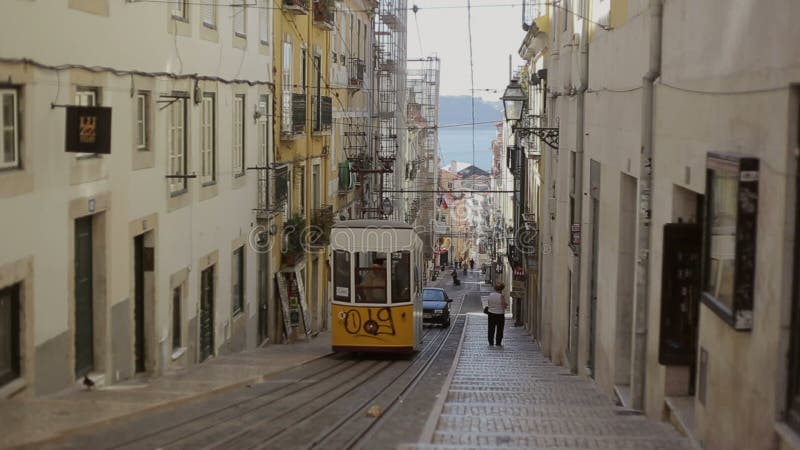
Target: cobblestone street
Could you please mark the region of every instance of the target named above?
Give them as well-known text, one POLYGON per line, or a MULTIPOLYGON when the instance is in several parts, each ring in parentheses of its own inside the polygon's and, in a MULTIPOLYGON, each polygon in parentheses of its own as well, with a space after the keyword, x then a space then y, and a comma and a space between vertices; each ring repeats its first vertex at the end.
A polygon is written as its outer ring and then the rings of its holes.
POLYGON ((630 449, 643 450, 692 449, 689 441, 678 434, 669 424, 656 422, 617 407, 589 380, 571 375, 567 369, 553 365, 541 353, 533 340, 520 328, 516 328, 507 320, 503 347, 489 347, 486 338, 487 320, 485 314, 469 314, 465 334, 451 380, 445 388, 446 393, 432 413, 420 444, 400 446, 404 450, 418 449, 485 448, 630 449))

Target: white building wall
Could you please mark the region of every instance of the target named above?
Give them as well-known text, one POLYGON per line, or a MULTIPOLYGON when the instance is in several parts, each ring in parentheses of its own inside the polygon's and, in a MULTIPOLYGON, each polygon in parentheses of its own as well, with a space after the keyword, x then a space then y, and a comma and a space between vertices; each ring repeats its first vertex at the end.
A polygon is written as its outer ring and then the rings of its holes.
MULTIPOLYGON (((131 376, 132 349, 120 351, 133 343, 130 324, 120 329, 112 312, 120 305, 133 305, 133 260, 132 227, 145 217, 154 229, 155 270, 152 320, 146 321, 148 372, 160 373, 168 365, 194 363, 197 337, 188 323, 197 321, 200 283, 198 261, 211 252, 218 251, 215 312, 215 347, 220 353, 240 348, 232 339, 254 343, 257 298, 256 255, 247 245, 248 234, 255 221, 257 178, 252 170, 239 177, 232 176, 232 95, 245 94, 245 167, 257 165, 258 136, 253 114, 259 94, 269 94, 272 71, 271 45, 260 45, 257 9, 247 9, 247 39, 234 38, 228 6, 218 6, 216 34, 201 25, 199 5, 189 3, 188 24, 172 20, 166 3, 74 1, 55 4, 48 2, 16 2, 3 5, 0 27, 0 79, 19 90, 22 168, 0 172, 0 248, 0 273, 11 274, 9 267, 29 258, 34 262, 27 276, 22 334, 31 336, 24 343, 23 377, 27 385, 12 394, 36 395, 66 388, 74 376, 73 215, 94 199, 98 211, 104 211, 105 233, 94 240, 105 245, 103 304, 95 303, 102 325, 95 329, 95 372, 105 375, 105 384, 131 376), (256 85, 199 81, 200 90, 216 92, 216 121, 217 181, 215 187, 201 187, 199 178, 188 180, 188 192, 172 200, 167 192, 168 155, 167 110, 159 111, 158 96, 175 90, 194 91, 195 81, 152 76, 143 72, 248 80, 256 85), (73 153, 64 153, 65 109, 49 107, 51 103, 73 104, 74 90, 77 85, 94 85, 101 89, 101 105, 112 107, 112 154, 77 162, 73 153), (130 94, 142 88, 151 92, 150 164, 133 169, 140 155, 133 145, 135 97, 130 94), (172 307, 171 274, 188 269, 182 314, 183 344, 191 350, 173 362, 171 341, 172 307), (245 244, 245 314, 231 317, 231 255, 235 244, 245 244), (69 65, 93 67, 94 73, 78 69, 49 70, 33 64, 51 66, 69 65), (105 15, 86 12, 69 6, 82 5, 89 9, 108 7, 105 15), (108 69, 143 73, 113 75, 108 69), (33 63, 18 63, 23 57, 33 63)), ((200 173, 200 107, 188 100, 188 173, 200 173)), ((0 288, 17 279, 0 275, 0 288)))

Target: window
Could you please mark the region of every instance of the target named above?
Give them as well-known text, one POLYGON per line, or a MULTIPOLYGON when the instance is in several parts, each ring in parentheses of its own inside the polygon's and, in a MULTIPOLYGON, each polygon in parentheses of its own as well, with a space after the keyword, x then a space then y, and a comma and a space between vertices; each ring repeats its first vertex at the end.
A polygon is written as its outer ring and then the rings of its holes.
POLYGON ((259 35, 261 44, 270 45, 270 34, 269 7, 266 0, 259 0, 259 35))
POLYGON ((410 277, 411 269, 410 251, 401 251, 392 253, 391 264, 392 283, 391 284, 391 303, 411 302, 411 281, 410 277))
MULTIPOLYGON (((187 154, 186 131, 186 99, 176 99, 169 107, 168 139, 169 161, 168 167, 170 175, 187 175, 187 154)), ((182 177, 176 177, 174 178, 169 178, 169 193, 174 194, 187 190, 187 179, 182 177)))
POLYGON ((172 347, 173 351, 182 347, 181 322, 181 294, 182 288, 179 286, 173 289, 172 308, 172 347))
POLYGON ((360 19, 357 19, 356 31, 357 37, 357 56, 359 59, 362 57, 361 36, 361 23, 360 19))
POLYGON ((204 0, 201 10, 202 18, 203 25, 209 28, 216 29, 217 15, 217 11, 216 2, 219 0, 204 0))
POLYGON ((19 167, 20 163, 19 146, 19 142, 18 93, 16 89, 2 88, 0 91, 0 124, 2 132, 2 139, 0 139, 0 169, 13 168, 19 167))
POLYGON ((239 176, 244 175, 244 162, 245 158, 244 135, 244 117, 245 99, 244 95, 237 95, 234 97, 233 110, 233 170, 235 176, 239 176))
POLYGON ((233 252, 232 283, 232 306, 234 315, 243 312, 244 306, 244 247, 240 247, 233 252))
POLYGON ((148 150, 148 126, 149 104, 149 93, 141 92, 136 95, 136 134, 137 150, 148 150))
POLYGON ((318 54, 313 57, 313 68, 314 72, 313 87, 313 107, 312 116, 313 130, 318 131, 322 130, 321 109, 322 111, 321 86, 321 58, 318 54))
POLYGON ((312 209, 319 209, 321 205, 320 198, 321 200, 320 185, 320 164, 316 164, 312 166, 312 209))
POLYGON ((241 0, 232 0, 232 6, 233 22, 234 34, 239 37, 246 37, 246 7, 241 0))
POLYGON ((704 232, 703 303, 738 331, 752 329, 753 295, 755 267, 756 223, 757 219, 759 166, 758 159, 729 154, 709 153, 707 161, 706 193, 709 200, 705 206, 704 232))
POLYGON ((21 373, 20 366, 20 356, 21 352, 20 345, 20 306, 19 285, 15 285, 0 290, 0 386, 1 386, 19 377, 21 373))
POLYGON ((281 131, 284 133, 292 133, 292 113, 293 57, 293 52, 291 40, 288 36, 284 36, 282 58, 282 104, 281 131))
POLYGON ((265 211, 270 208, 271 204, 270 200, 271 190, 269 184, 270 172, 269 165, 270 159, 269 155, 270 145, 270 128, 271 121, 268 114, 269 108, 269 96, 260 94, 257 109, 257 111, 260 115, 257 120, 258 142, 258 154, 257 158, 258 176, 258 184, 259 210, 265 211))
POLYGON ((215 93, 204 93, 202 101, 201 122, 201 181, 204 185, 213 183, 216 179, 216 159, 215 136, 216 131, 215 102, 215 93))
POLYGON ((351 284, 350 274, 351 266, 351 260, 350 253, 346 251, 336 250, 334 253, 334 299, 338 301, 350 302, 351 284))
POLYGON ((304 48, 302 48, 301 53, 301 90, 303 93, 307 93, 307 68, 306 64, 307 54, 307 50, 304 48))
POLYGON ((387 282, 387 277, 385 264, 385 254, 374 252, 360 252, 355 254, 356 274, 356 303, 374 303, 383 304, 387 303, 387 296, 386 292, 387 282))
POLYGON ((306 195, 305 188, 305 166, 301 164, 298 168, 298 177, 299 199, 298 211, 301 216, 304 216, 306 195))
POLYGON ((187 8, 188 0, 172 0, 170 5, 171 9, 171 14, 174 19, 179 19, 184 21, 188 21, 187 8))
MULTIPOLYGON (((100 99, 100 89, 95 87, 78 87, 76 90, 75 101, 75 105, 80 106, 98 106, 101 104, 100 99)), ((100 157, 100 155, 92 153, 75 153, 76 158, 83 158, 100 157)))

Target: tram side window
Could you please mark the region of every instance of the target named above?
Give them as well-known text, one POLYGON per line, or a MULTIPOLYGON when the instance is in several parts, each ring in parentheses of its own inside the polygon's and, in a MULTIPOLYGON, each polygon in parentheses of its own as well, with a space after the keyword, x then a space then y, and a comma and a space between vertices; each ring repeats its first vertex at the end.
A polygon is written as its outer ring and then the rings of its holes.
POLYGON ((349 302, 351 289, 350 280, 350 272, 351 268, 350 259, 350 252, 338 250, 334 252, 334 300, 349 302))
POLYGON ((411 270, 410 251, 401 251, 392 253, 392 264, 391 268, 392 278, 392 303, 411 302, 411 280, 410 276, 411 270))
POLYGON ((355 254, 356 260, 356 303, 368 303, 387 304, 387 278, 384 254, 376 252, 360 252, 355 254))

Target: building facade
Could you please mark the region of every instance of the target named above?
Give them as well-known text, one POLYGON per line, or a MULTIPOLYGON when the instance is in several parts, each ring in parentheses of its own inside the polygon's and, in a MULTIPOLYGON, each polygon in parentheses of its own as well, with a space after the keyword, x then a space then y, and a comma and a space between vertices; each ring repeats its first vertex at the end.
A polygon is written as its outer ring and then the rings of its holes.
POLYGON ((527 1, 526 36, 519 53, 527 61, 526 78, 545 87, 542 97, 531 89, 530 113, 558 127, 559 149, 543 148, 538 174, 544 186, 538 194, 539 212, 540 289, 527 321, 548 356, 579 374, 590 377, 623 404, 669 420, 705 448, 797 448, 798 336, 796 270, 798 103, 798 52, 783 52, 781 43, 797 39, 797 28, 784 19, 799 11, 794 1, 778 2, 765 10, 752 1, 732 6, 720 1, 591 1, 573 1, 567 8, 541 7, 527 1), (769 33, 743 34, 740 29, 770 29, 769 33))
POLYGON ((274 39, 277 47, 274 53, 274 64, 276 68, 274 133, 276 138, 274 162, 267 171, 273 178, 276 193, 269 214, 280 222, 270 240, 270 267, 274 267, 276 286, 271 290, 275 297, 273 308, 281 312, 277 318, 279 333, 288 340, 306 338, 328 327, 327 284, 329 269, 327 254, 328 235, 333 221, 333 206, 328 182, 332 179, 330 144, 333 125, 333 102, 331 57, 336 8, 334 1, 317 1, 283 0, 275 3, 274 39))
POLYGON ((260 8, 186 2, 131 3, 94 0, 55 3, 29 2, 3 5, 0 57, 3 139, 0 179, 1 240, 0 265, 0 393, 2 397, 43 395, 67 389, 85 375, 108 385, 143 373, 152 375, 260 344, 265 323, 260 322, 255 250, 248 244, 257 198, 257 176, 247 170, 271 149, 270 127, 257 117, 266 117, 272 100, 272 11, 259 1, 260 8), (45 29, 49 37, 18 38, 45 29))

